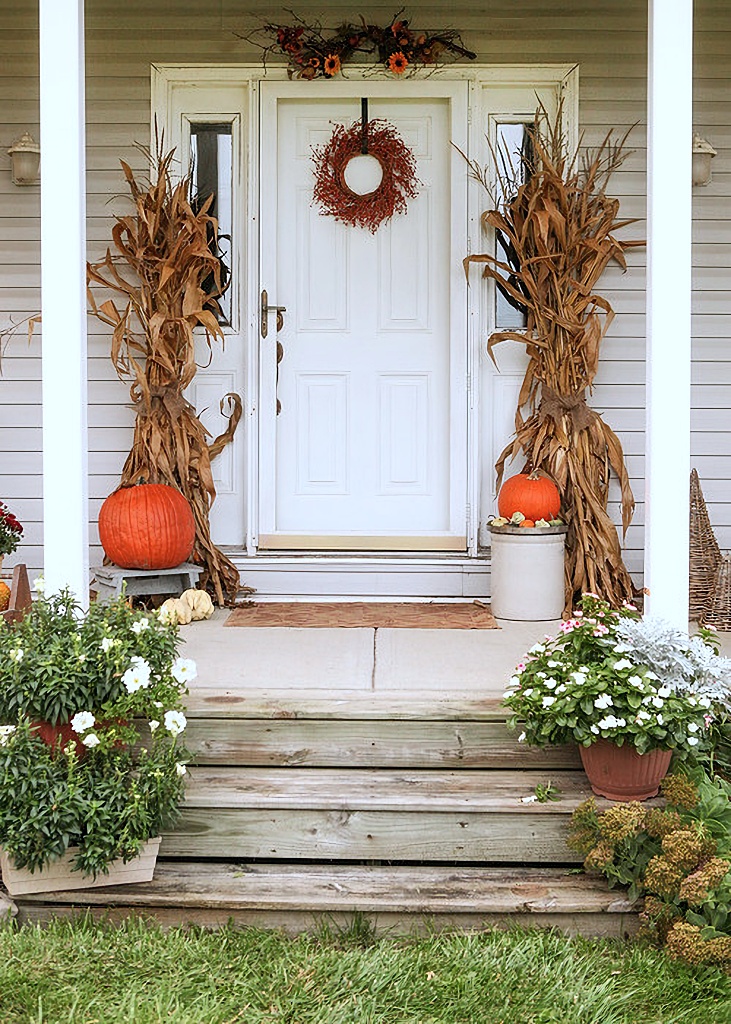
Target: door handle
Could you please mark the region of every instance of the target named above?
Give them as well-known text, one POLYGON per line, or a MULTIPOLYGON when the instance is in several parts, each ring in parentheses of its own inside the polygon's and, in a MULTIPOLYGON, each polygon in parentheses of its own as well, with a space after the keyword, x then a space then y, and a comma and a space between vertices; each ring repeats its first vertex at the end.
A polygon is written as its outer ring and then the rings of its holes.
POLYGON ((283 306, 270 305, 268 302, 268 294, 266 290, 262 290, 261 294, 260 315, 260 332, 262 338, 266 338, 268 334, 268 314, 274 310, 276 313, 276 333, 280 332, 284 325, 284 314, 287 308, 283 306))

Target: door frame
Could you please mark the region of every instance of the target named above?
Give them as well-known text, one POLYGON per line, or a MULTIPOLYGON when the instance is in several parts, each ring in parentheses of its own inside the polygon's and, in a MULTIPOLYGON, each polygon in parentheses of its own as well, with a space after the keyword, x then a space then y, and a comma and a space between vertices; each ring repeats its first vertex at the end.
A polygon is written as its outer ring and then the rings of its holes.
MULTIPOLYGON (((248 558, 258 555, 259 513, 259 405, 260 361, 259 300, 261 275, 259 198, 260 194, 260 87, 262 82, 289 82, 285 66, 242 64, 161 63, 151 65, 151 145, 154 153, 155 134, 163 129, 166 138, 174 137, 173 127, 180 124, 179 92, 188 86, 209 97, 216 88, 237 85, 244 88, 241 168, 244 179, 233 184, 238 188, 243 233, 236 258, 241 277, 239 322, 244 363, 244 416, 240 427, 247 426, 238 467, 244 486, 245 529, 242 546, 248 558)), ((460 561, 478 556, 480 519, 485 515, 485 495, 493 486, 482 486, 482 464, 490 465, 503 439, 495 436, 500 423, 495 411, 508 407, 523 375, 524 354, 506 345, 499 374, 486 357, 483 341, 494 328, 493 285, 472 280, 467 292, 466 328, 467 342, 467 553, 453 553, 460 561)), ((493 97, 523 88, 533 99, 513 115, 533 115, 536 93, 547 89, 563 102, 564 128, 569 147, 576 147, 579 134, 579 64, 542 64, 451 65, 434 71, 418 72, 406 81, 395 81, 387 72, 368 67, 348 66, 348 80, 360 95, 360 80, 400 90, 406 85, 427 92, 437 83, 468 82, 466 155, 486 165, 490 160, 486 140, 490 116, 497 109, 493 97)), ((468 252, 490 243, 483 238, 480 217, 486 201, 476 182, 468 183, 468 252)), ((290 82, 296 95, 324 95, 334 82, 290 82)), ((382 561, 384 552, 371 553, 382 561)))

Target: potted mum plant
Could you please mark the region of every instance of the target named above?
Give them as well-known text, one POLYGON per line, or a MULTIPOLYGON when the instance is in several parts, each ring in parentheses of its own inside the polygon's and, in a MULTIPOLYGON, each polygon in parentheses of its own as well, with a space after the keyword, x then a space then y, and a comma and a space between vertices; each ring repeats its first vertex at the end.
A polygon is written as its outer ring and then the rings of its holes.
POLYGON ((195 663, 177 656, 177 628, 155 615, 132 611, 123 599, 109 604, 95 603, 85 614, 68 591, 46 597, 41 593, 22 622, 0 628, 0 840, 3 881, 12 895, 152 879, 160 831, 174 822, 183 796, 186 753, 179 738, 186 724, 182 701, 189 680, 195 678, 195 663))
POLYGON ((708 743, 710 723, 731 701, 731 660, 719 657, 707 630, 692 638, 660 621, 642 618, 629 603, 617 612, 594 594, 585 594, 574 616, 560 625, 559 634, 533 646, 518 666, 503 700, 512 713, 508 723, 513 728, 522 723, 521 741, 540 746, 576 742, 593 791, 612 800, 643 800, 655 795, 674 755, 682 757, 701 752, 708 743))

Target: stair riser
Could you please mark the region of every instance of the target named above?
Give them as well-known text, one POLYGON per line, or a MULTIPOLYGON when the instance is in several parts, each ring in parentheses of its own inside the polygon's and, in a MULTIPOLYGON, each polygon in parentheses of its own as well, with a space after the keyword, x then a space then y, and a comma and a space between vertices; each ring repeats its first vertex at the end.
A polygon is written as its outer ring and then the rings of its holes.
MULTIPOLYGON (((21 904, 17 919, 22 924, 45 924, 54 919, 90 918, 112 924, 118 924, 135 917, 156 921, 165 929, 193 925, 211 929, 222 928, 231 923, 239 927, 276 929, 286 934, 319 933, 322 928, 346 930, 352 926, 354 906, 340 912, 330 911, 324 915, 308 910, 277 910, 193 909, 186 907, 98 907, 21 904)), ((553 928, 572 936, 625 939, 637 932, 639 925, 637 915, 632 913, 618 914, 572 912, 568 913, 461 914, 432 912, 426 906, 422 912, 398 913, 362 911, 373 924, 376 934, 392 937, 402 935, 431 934, 436 930, 484 931, 493 928, 553 928)))
POLYGON ((541 769, 574 769, 582 767, 575 748, 533 749, 518 743, 516 734, 509 732, 503 722, 360 720, 314 720, 210 719, 191 719, 185 738, 199 765, 294 767, 488 768, 541 769))
POLYGON ((567 814, 533 813, 527 809, 517 813, 455 813, 392 811, 351 811, 278 809, 185 809, 175 831, 164 836, 160 856, 189 858, 315 860, 375 860, 403 862, 456 862, 548 864, 580 863, 580 858, 566 846, 567 814))

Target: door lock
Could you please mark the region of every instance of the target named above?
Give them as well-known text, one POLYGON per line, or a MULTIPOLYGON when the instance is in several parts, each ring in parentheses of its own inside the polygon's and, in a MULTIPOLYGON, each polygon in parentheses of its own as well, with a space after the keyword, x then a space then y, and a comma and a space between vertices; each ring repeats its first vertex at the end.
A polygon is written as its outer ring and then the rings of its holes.
POLYGON ((260 332, 262 338, 266 338, 268 334, 268 314, 274 310, 276 313, 276 333, 280 332, 284 325, 284 314, 287 308, 283 306, 268 305, 268 294, 266 290, 262 290, 261 294, 260 317, 260 332))

